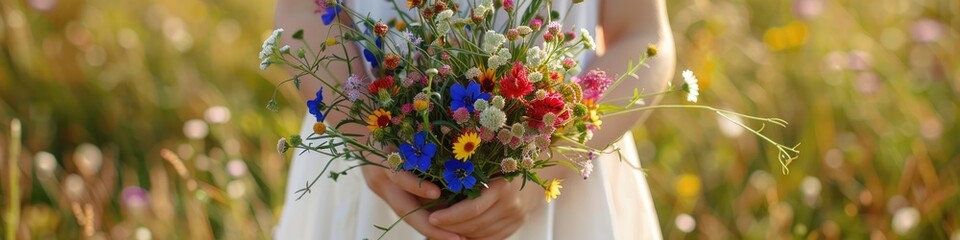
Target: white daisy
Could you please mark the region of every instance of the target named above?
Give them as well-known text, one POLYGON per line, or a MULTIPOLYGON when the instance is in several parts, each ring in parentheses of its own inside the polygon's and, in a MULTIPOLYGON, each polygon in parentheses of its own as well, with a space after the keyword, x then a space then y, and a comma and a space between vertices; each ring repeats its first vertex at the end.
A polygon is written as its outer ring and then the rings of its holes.
POLYGON ((691 70, 686 70, 682 72, 682 76, 686 85, 686 90, 688 93, 687 97, 687 101, 696 103, 698 101, 699 91, 698 81, 696 77, 691 70))

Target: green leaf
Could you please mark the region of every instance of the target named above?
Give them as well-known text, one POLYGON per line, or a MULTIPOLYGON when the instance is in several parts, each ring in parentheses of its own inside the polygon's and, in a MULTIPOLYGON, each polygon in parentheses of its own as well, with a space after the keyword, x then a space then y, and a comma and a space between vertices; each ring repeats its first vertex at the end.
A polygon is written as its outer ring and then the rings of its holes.
POLYGON ((297 31, 292 35, 292 38, 299 40, 303 40, 303 30, 301 29, 297 31))

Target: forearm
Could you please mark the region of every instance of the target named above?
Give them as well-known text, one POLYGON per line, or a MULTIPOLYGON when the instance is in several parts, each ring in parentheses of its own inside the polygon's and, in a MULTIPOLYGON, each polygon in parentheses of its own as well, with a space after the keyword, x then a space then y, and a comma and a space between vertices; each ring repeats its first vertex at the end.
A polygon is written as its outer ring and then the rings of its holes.
MULTIPOLYGON (((675 51, 671 29, 665 15, 665 7, 662 0, 642 0, 631 3, 637 5, 638 9, 649 9, 638 13, 631 13, 644 16, 627 22, 629 29, 615 28, 606 37, 606 48, 585 70, 598 68, 606 71, 613 76, 618 76, 626 70, 628 60, 635 60, 645 52, 648 44, 654 44, 658 49, 658 54, 647 62, 648 67, 641 68, 636 74, 641 79, 626 78, 617 88, 608 90, 600 102, 621 105, 625 104, 633 96, 634 88, 644 93, 655 93, 664 90, 675 72, 675 51), (607 101, 607 99, 626 99, 619 101, 607 101)), ((646 118, 649 112, 636 112, 602 119, 603 123, 599 131, 595 132, 592 140, 587 143, 590 147, 600 148, 609 145, 646 118)), ((643 100, 647 105, 655 104, 659 101, 659 97, 651 97, 643 100)), ((604 24, 604 28, 613 24, 604 24)))
MULTIPOLYGON (((323 25, 320 19, 320 14, 313 12, 316 7, 313 1, 293 0, 278 0, 275 18, 276 27, 287 30, 281 41, 291 46, 292 52, 296 52, 300 48, 304 48, 309 63, 315 61, 314 54, 318 57, 329 56, 333 55, 354 57, 359 56, 359 50, 357 46, 348 42, 330 46, 321 52, 310 52, 304 45, 304 41, 315 51, 319 51, 328 37, 335 37, 340 43, 341 27, 337 24, 351 25, 348 17, 345 13, 340 15, 331 25, 323 25), (303 41, 292 39, 293 33, 301 29, 305 31, 303 41)), ((339 61, 334 61, 327 65, 322 64, 314 74, 333 86, 342 85, 349 75, 353 73, 362 76, 366 74, 362 60, 355 60, 350 63, 339 61)), ((312 75, 300 77, 301 83, 299 91, 304 101, 314 98, 317 90, 323 86, 325 99, 333 99, 335 93, 331 87, 326 85, 312 75)), ((331 111, 325 118, 325 122, 335 125, 346 118, 346 114, 336 111, 331 111)), ((363 134, 367 132, 366 128, 357 124, 349 124, 337 129, 342 132, 363 134)), ((286 70, 293 76, 302 72, 297 69, 288 66, 286 70)), ((296 62, 295 58, 286 60, 296 62)))

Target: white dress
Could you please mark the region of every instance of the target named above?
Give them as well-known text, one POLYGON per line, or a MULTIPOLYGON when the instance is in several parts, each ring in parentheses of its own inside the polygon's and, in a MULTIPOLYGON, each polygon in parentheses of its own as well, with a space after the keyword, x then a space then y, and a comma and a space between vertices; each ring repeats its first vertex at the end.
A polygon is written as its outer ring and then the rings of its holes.
MULTIPOLYGON (((589 179, 565 179, 561 197, 530 214, 525 224, 509 239, 662 239, 660 227, 647 183, 642 172, 630 166, 640 166, 632 135, 628 132, 616 145, 622 149, 623 163, 615 154, 600 156, 594 164, 594 171, 589 179)), ((348 175, 341 176, 337 182, 324 176, 313 187, 311 193, 298 200, 295 192, 303 187, 305 183, 314 179, 330 157, 312 152, 299 155, 300 149, 291 149, 296 151, 289 174, 284 209, 275 234, 276 239, 375 239, 383 232, 374 226, 387 226, 399 218, 388 205, 366 186, 359 169, 352 170, 348 175)), ((587 1, 576 6, 565 19, 564 26, 584 27, 592 33, 597 20, 597 1, 587 1)), ((371 17, 386 20, 392 17, 392 5, 382 0, 372 1, 346 1, 359 11, 369 11, 371 17)), ((425 239, 404 221, 386 235, 384 239, 425 239)), ((309 136, 315 121, 312 116, 306 115, 300 132, 302 136, 309 136)), ((564 14, 571 1, 555 1, 554 9, 564 14)), ((330 170, 343 170, 351 164, 335 160, 330 166, 330 170)), ((583 56, 584 66, 593 56, 583 56)), ((398 6, 405 7, 405 2, 398 2, 398 6)))

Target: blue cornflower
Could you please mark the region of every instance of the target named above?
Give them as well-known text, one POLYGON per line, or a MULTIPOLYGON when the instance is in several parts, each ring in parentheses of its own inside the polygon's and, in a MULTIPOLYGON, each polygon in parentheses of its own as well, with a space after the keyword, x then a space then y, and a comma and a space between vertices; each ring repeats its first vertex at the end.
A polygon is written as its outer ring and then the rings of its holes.
POLYGON ((316 98, 312 100, 307 100, 307 106, 310 114, 315 116, 317 122, 322 122, 325 117, 322 111, 324 106, 323 101, 323 88, 321 87, 316 93, 316 98))
POLYGON ((443 172, 443 178, 447 185, 448 189, 458 194, 461 190, 473 188, 476 183, 476 178, 471 175, 474 170, 474 164, 469 161, 461 161, 454 159, 452 159, 445 162, 445 168, 443 172))
MULTIPOLYGON (((369 62, 370 63, 372 68, 377 68, 378 66, 378 62, 379 62, 376 56, 373 52, 367 49, 363 49, 363 53, 365 60, 369 62)), ((383 46, 382 45, 382 39, 381 37, 377 37, 375 41, 375 44, 377 48, 382 50, 383 46)))
POLYGON ((404 160, 403 167, 404 170, 408 170, 417 169, 421 171, 425 171, 431 166, 431 159, 437 151, 437 145, 427 142, 426 136, 427 132, 422 131, 415 134, 413 143, 404 143, 400 145, 400 153, 404 160))
POLYGON ((339 3, 333 6, 329 6, 325 9, 326 11, 325 13, 321 15, 322 20, 324 25, 330 25, 333 21, 339 14, 342 10, 339 3))
POLYGON ((481 92, 481 88, 479 84, 474 81, 470 81, 466 87, 459 83, 454 84, 450 89, 450 93, 452 101, 450 107, 453 112, 462 107, 466 107, 468 111, 473 112, 474 110, 474 102, 479 99, 483 99, 489 101, 491 97, 490 94, 481 92))

